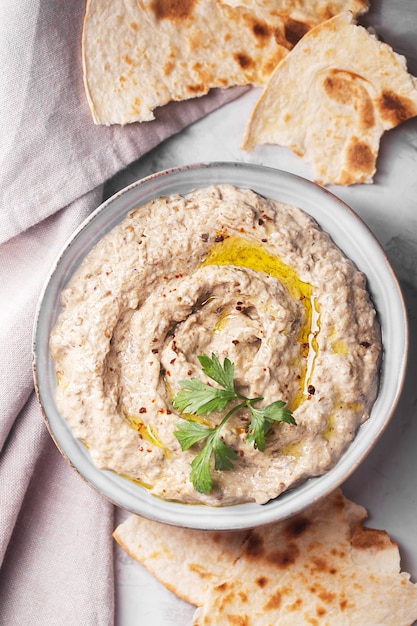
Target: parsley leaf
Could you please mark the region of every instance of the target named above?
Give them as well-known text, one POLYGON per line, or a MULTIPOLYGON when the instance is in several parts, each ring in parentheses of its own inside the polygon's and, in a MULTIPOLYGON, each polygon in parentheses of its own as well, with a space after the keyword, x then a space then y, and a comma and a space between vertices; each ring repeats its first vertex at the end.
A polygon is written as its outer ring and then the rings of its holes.
POLYGON ((217 356, 213 352, 211 359, 206 355, 197 356, 202 367, 202 371, 210 378, 219 384, 225 389, 231 392, 235 393, 234 380, 234 364, 226 357, 222 366, 217 356))
POLYGON ((207 438, 210 433, 211 429, 199 423, 191 420, 177 424, 178 429, 175 433, 183 451, 187 450, 197 442, 207 438))
POLYGON ((249 404, 249 408, 252 418, 248 428, 247 442, 254 444, 255 449, 259 449, 261 451, 265 451, 265 436, 274 422, 275 421, 280 421, 295 425, 297 424, 290 410, 285 407, 285 402, 281 401, 276 401, 264 408, 258 409, 249 404))
POLYGON ((266 445, 265 437, 274 422, 279 421, 297 425, 292 413, 285 405, 284 401, 278 400, 263 408, 257 408, 252 405, 264 397, 248 398, 236 392, 234 380, 234 365, 227 357, 222 364, 213 352, 211 358, 205 354, 198 357, 204 374, 219 384, 222 388, 214 387, 195 378, 179 382, 182 388, 174 398, 173 407, 183 413, 198 415, 215 411, 223 412, 231 400, 240 400, 227 413, 218 425, 212 428, 202 425, 191 418, 177 424, 177 429, 174 433, 184 452, 199 442, 204 442, 200 451, 191 463, 190 478, 196 490, 208 494, 212 489, 211 460, 214 456, 214 469, 224 471, 233 469, 233 462, 237 457, 236 452, 222 441, 220 433, 223 426, 233 413, 243 408, 249 409, 251 420, 248 427, 246 442, 253 443, 254 448, 264 452, 266 445))
POLYGON ((220 412, 225 409, 229 401, 237 396, 234 392, 208 385, 193 377, 192 379, 178 382, 183 388, 176 396, 173 403, 174 408, 184 412, 199 415, 206 413, 211 413, 214 409, 220 412))
POLYGON ((232 461, 237 458, 236 452, 227 446, 220 438, 218 428, 212 429, 205 428, 210 432, 204 445, 199 453, 191 463, 191 469, 190 478, 195 488, 202 493, 208 493, 212 490, 211 461, 212 452, 214 455, 214 466, 216 470, 228 470, 233 469, 233 465, 232 461))

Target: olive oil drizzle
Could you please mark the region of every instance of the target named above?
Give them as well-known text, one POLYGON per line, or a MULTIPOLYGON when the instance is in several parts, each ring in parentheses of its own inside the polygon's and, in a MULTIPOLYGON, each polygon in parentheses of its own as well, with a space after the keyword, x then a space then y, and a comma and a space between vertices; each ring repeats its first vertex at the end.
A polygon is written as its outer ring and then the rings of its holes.
POLYGON ((306 373, 304 377, 304 394, 308 396, 308 388, 310 384, 315 361, 318 351, 317 335, 320 329, 320 315, 317 300, 315 295, 311 295, 311 320, 310 331, 308 337, 308 342, 309 350, 308 348, 306 373))
POLYGON ((249 240, 239 236, 234 235, 230 236, 225 236, 222 241, 217 242, 212 246, 201 265, 232 265, 264 272, 278 279, 285 287, 293 299, 306 298, 310 298, 312 294, 312 286, 308 283, 301 281, 296 272, 293 268, 287 265, 278 257, 269 253, 263 245, 249 240))
POLYGON ((212 246, 202 264, 203 266, 212 265, 231 265, 265 273, 280 281, 292 299, 300 301, 303 307, 305 320, 301 327, 296 340, 301 344, 301 351, 302 359, 300 377, 300 394, 292 400, 290 406, 291 410, 295 410, 307 395, 318 347, 316 336, 319 330, 319 311, 312 285, 301 280, 295 270, 286 264, 278 257, 269 253, 263 245, 239 236, 234 235, 223 237, 212 246))
POLYGON ((131 427, 139 433, 143 440, 144 440, 151 444, 160 448, 164 451, 164 455, 168 453, 168 449, 158 437, 155 432, 154 427, 150 424, 145 424, 138 416, 134 415, 129 415, 128 420, 131 427))

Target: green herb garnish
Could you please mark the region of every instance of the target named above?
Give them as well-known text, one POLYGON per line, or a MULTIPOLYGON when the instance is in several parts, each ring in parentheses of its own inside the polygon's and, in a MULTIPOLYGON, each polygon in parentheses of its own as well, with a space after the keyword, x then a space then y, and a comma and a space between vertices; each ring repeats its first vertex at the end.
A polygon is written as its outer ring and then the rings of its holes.
POLYGON ((205 354, 198 357, 203 372, 221 387, 214 387, 195 378, 178 382, 182 388, 174 398, 173 407, 179 411, 197 416, 210 413, 215 410, 219 412, 224 411, 229 403, 235 400, 239 400, 227 413, 218 425, 211 428, 191 419, 185 420, 177 424, 177 429, 174 433, 184 452, 200 441, 204 441, 204 445, 191 463, 190 478, 196 490, 202 493, 208 493, 212 490, 211 457, 214 456, 214 470, 229 470, 234 468, 233 462, 237 457, 236 452, 225 444, 220 437, 221 429, 234 412, 246 407, 252 416, 247 431, 247 443, 253 443, 255 449, 265 450, 265 436, 274 422, 278 421, 296 425, 292 412, 285 406, 285 402, 278 400, 263 408, 254 408, 254 404, 263 400, 263 397, 247 398, 236 391, 234 380, 234 364, 226 357, 222 365, 214 352, 211 358, 205 354))

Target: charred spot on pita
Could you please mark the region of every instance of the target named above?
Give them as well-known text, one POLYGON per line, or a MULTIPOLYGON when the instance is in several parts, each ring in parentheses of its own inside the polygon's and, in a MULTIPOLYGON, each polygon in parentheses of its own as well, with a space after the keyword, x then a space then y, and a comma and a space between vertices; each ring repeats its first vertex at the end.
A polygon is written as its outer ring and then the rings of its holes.
POLYGON ((352 538, 352 547, 359 550, 371 550, 378 551, 385 550, 393 545, 397 545, 390 538, 386 531, 369 528, 359 525, 356 528, 352 538))
POLYGON ((267 556, 267 560, 270 564, 274 565, 280 569, 285 569, 294 564, 300 553, 299 548, 293 543, 289 543, 287 547, 282 550, 278 550, 270 552, 267 556))
POLYGON ((289 539, 299 537, 306 531, 311 524, 311 521, 306 518, 302 516, 299 516, 289 521, 285 529, 285 534, 289 539))
POLYGON ((383 119, 389 122, 394 126, 399 124, 404 121, 417 114, 417 109, 413 102, 408 99, 409 98, 402 97, 390 91, 384 91, 381 95, 378 101, 378 106, 382 119, 383 119))
POLYGON ((242 52, 239 52, 234 55, 235 59, 242 69, 246 69, 250 68, 253 64, 253 61, 249 56, 242 52))
POLYGON ((266 39, 270 37, 270 29, 267 24, 256 20, 253 20, 252 27, 252 31, 255 36, 259 39, 266 39))
POLYGON ((205 89, 204 90, 204 85, 200 83, 201 84, 191 84, 186 86, 186 89, 191 93, 197 94, 200 93, 204 93, 205 89))
POLYGON ((151 5, 151 7, 155 16, 158 20, 168 19, 174 21, 180 21, 192 15, 194 8, 195 0, 154 0, 151 5))
POLYGON ((363 142, 354 137, 347 149, 346 158, 347 166, 355 170, 358 170, 366 172, 370 171, 373 167, 375 162, 375 157, 369 145, 363 142))
POLYGON ((285 36, 286 41, 293 46, 308 32, 309 26, 305 23, 289 18, 287 18, 285 22, 284 28, 285 36))
POLYGON ((263 589, 268 583, 269 581, 267 580, 269 579, 264 576, 260 576, 255 579, 255 580, 256 585, 263 589))
POLYGON ((327 75, 323 82, 323 86, 327 96, 336 101, 343 104, 350 104, 352 101, 352 97, 351 82, 340 76, 334 70, 328 75, 327 75))
POLYGON ((264 612, 265 611, 276 610, 281 606, 282 600, 282 595, 281 591, 277 590, 272 594, 271 595, 268 600, 263 607, 264 612))
POLYGON ((323 558, 318 556, 315 556, 310 559, 310 568, 312 572, 323 572, 327 571, 328 567, 328 563, 327 563, 326 559, 323 558))
POLYGON ((265 551, 263 538, 259 535, 254 532, 249 536, 244 548, 244 554, 249 558, 258 558, 264 555, 265 551))

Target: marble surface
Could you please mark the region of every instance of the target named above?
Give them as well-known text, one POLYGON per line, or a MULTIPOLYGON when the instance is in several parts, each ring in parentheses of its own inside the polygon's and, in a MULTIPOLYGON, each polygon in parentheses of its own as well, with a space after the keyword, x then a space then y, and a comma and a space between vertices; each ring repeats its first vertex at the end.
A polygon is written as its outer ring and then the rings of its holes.
MULTIPOLYGON (((404 389, 393 417, 385 432, 359 468, 342 486, 345 494, 369 509, 369 526, 386 529, 399 544, 402 560, 402 569, 411 573, 413 580, 417 582, 417 365, 415 357, 417 350, 417 117, 383 135, 374 185, 358 185, 350 187, 329 187, 330 191, 350 205, 367 224, 384 248, 401 284, 409 316, 410 332, 409 360, 404 389)), ((253 105, 261 92, 253 88, 233 102, 193 125, 169 140, 119 174, 105 186, 106 198, 133 181, 160 170, 190 163, 216 161, 251 162, 275 167, 312 179, 310 168, 287 149, 276 146, 261 146, 250 154, 241 150, 240 145, 245 125, 253 105)), ((116 602, 116 626, 184 626, 191 623, 194 608, 176 598, 119 548, 115 546, 116 602)), ((372 2, 372 10, 363 22, 375 27, 376 32, 398 52, 406 56, 410 73, 417 75, 417 0, 378 1, 372 2)), ((116 525, 127 517, 126 511, 116 510, 116 525)))

